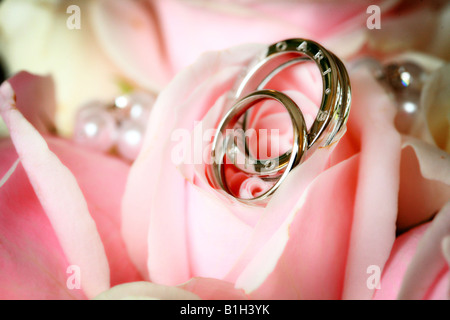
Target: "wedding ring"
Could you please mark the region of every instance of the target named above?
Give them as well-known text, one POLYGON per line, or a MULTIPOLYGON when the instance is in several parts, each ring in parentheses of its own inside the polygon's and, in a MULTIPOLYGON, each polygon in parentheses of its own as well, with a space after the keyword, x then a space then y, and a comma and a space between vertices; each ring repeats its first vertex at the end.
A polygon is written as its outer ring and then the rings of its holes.
POLYGON ((224 171, 224 162, 227 158, 238 169, 250 175, 257 176, 264 179, 277 179, 273 186, 261 195, 250 199, 235 198, 247 203, 264 203, 276 190, 286 177, 288 173, 302 161, 306 152, 311 153, 317 148, 327 146, 339 140, 344 132, 350 109, 351 99, 351 90, 349 78, 344 64, 332 53, 314 41, 303 39, 288 39, 269 46, 262 56, 251 65, 244 76, 239 81, 233 97, 235 103, 221 121, 213 141, 211 153, 214 160, 210 168, 211 181, 216 188, 222 189, 231 194, 225 182, 224 171), (263 99, 274 99, 284 106, 290 115, 292 122, 294 142, 290 150, 278 157, 264 160, 256 159, 251 154, 244 140, 239 142, 235 135, 225 132, 238 129, 247 130, 247 124, 250 110, 254 104, 263 99), (320 72, 322 78, 323 92, 320 107, 316 117, 309 131, 307 131, 300 108, 287 96, 283 93, 265 88, 272 78, 284 69, 309 60, 314 61, 320 72), (236 157, 243 157, 244 161, 236 162, 236 157))
MULTIPOLYGON (((224 117, 219 125, 213 144, 211 152, 213 158, 212 167, 213 181, 215 181, 217 186, 230 193, 224 179, 223 171, 224 157, 229 156, 233 165, 237 165, 233 158, 235 154, 230 148, 230 146, 235 148, 233 130, 239 118, 248 110, 258 102, 264 99, 273 99, 277 101, 286 108, 291 118, 293 129, 293 139, 292 152, 290 152, 288 161, 281 176, 274 186, 261 195, 251 199, 245 199, 256 203, 267 199, 278 187, 292 168, 299 164, 306 149, 307 145, 307 134, 306 125, 302 113, 296 103, 286 95, 280 92, 272 90, 259 90, 251 93, 237 102, 228 112, 224 117)), ((260 173, 261 176, 270 177, 273 170, 272 168, 265 172, 264 168, 275 166, 277 173, 282 170, 276 165, 267 166, 267 161, 249 161, 241 165, 253 166, 253 170, 260 173)))

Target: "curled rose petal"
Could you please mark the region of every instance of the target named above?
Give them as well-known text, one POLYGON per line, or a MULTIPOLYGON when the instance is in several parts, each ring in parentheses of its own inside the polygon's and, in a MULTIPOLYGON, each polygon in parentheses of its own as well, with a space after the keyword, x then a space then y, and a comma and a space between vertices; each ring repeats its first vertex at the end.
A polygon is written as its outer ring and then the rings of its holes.
MULTIPOLYGON (((46 135, 44 137, 49 145, 51 151, 55 153, 62 163, 67 166, 74 175, 87 201, 90 213, 95 221, 105 249, 111 271, 111 284, 113 285, 127 281, 140 280, 134 267, 129 260, 122 240, 117 233, 120 228, 120 203, 128 173, 129 166, 114 157, 111 157, 85 149, 66 140, 46 135)), ((40 129, 43 134, 48 131, 45 125, 47 119, 42 112, 47 107, 54 105, 53 86, 51 79, 47 77, 40 77, 22 72, 8 80, 14 83, 15 87, 20 89, 15 96, 18 100, 17 107, 19 111, 27 113, 32 125, 40 129), (38 109, 32 107, 42 105, 42 111, 37 114, 38 109)), ((0 186, 6 183, 20 162, 18 158, 1 180, 0 186)), ((6 139, 4 143, 3 155, 11 152, 18 157, 10 140, 6 139)), ((2 92, 12 88, 6 85, 2 87, 2 92)), ((14 104, 14 100, 10 100, 10 104, 14 104)), ((23 183, 29 183, 27 178, 23 183)))
POLYGON ((72 287, 70 290, 66 283, 73 283, 68 279, 76 274, 71 272, 67 273, 71 264, 67 259, 48 219, 38 200, 25 172, 11 143, 5 139, 0 141, 0 173, 3 177, 0 189, 0 201, 1 205, 0 216, 0 256, 1 266, 0 281, 2 285, 0 289, 0 299, 85 299, 86 295, 81 288, 72 287), (9 169, 8 173, 2 175, 9 169))
MULTIPOLYGON (((373 298, 375 300, 393 300, 397 298, 406 271, 417 249, 418 243, 429 226, 429 224, 423 224, 400 235, 396 240, 393 247, 388 261, 384 269, 378 289, 375 290, 373 298)), ((369 277, 370 273, 366 276, 369 277)))
POLYGON ((249 199, 257 197, 267 191, 272 185, 272 184, 266 182, 259 178, 255 177, 251 177, 251 178, 246 179, 241 183, 240 188, 238 195, 242 198, 247 199, 249 199))
MULTIPOLYGON (((5 268, 17 271, 1 273, 10 276, 1 281, 3 285, 0 295, 5 298, 10 299, 15 297, 19 299, 35 298, 66 299, 81 299, 85 297, 82 288, 68 288, 66 282, 74 278, 75 273, 62 250, 44 210, 31 186, 13 145, 6 139, 0 143, 1 164, 0 173, 4 177, 0 179, 0 193, 2 208, 2 225, 6 228, 2 230, 4 248, 11 246, 10 252, 15 252, 14 256, 0 254, 5 268), (43 288, 35 291, 34 286, 43 288), (43 272, 47 269, 52 271, 43 272)), ((123 241, 120 236, 120 199, 123 193, 128 166, 119 160, 82 148, 62 139, 45 137, 49 147, 73 173, 86 199, 90 213, 95 222, 104 247, 110 268, 111 286, 130 281, 137 281, 142 279, 129 259, 123 241)))
POLYGON ((405 137, 403 145, 400 172, 399 205, 397 223, 400 232, 431 219, 444 205, 450 197, 450 159, 449 154, 425 142, 412 138, 405 137))
MULTIPOLYGON (((437 276, 446 270, 448 275, 449 265, 443 252, 443 242, 450 234, 450 201, 441 210, 430 225, 430 226, 424 234, 418 245, 417 249, 405 274, 398 296, 399 299, 425 299, 432 291, 437 276)), ((447 276, 447 285, 445 289, 439 286, 440 294, 435 294, 442 299, 448 299, 449 289, 449 279, 447 276)))
POLYGON ((71 173, 49 149, 44 139, 39 134, 11 103, 14 99, 14 93, 8 82, 4 82, 1 89, 3 98, 0 102, 0 112, 8 127, 10 135, 19 156, 21 163, 26 171, 34 190, 52 225, 63 250, 71 263, 78 266, 83 270, 82 285, 87 296, 93 296, 109 288, 109 268, 104 249, 94 222, 89 213, 85 199, 75 179, 71 173), (60 188, 62 184, 66 188, 60 188))
POLYGON ((346 135, 356 139, 360 139, 360 156, 358 182, 355 197, 355 202, 348 256, 343 299, 370 299, 373 293, 365 284, 367 266, 374 265, 383 266, 388 257, 395 238, 395 223, 397 212, 397 197, 399 178, 400 151, 401 143, 400 135, 395 129, 393 122, 396 110, 393 104, 380 86, 366 70, 356 71, 351 78, 353 86, 352 107, 346 135), (365 252, 372 252, 366 256, 365 252))
POLYGON ((397 238, 388 261, 382 275, 380 286, 375 292, 374 299, 429 299, 434 300, 439 299, 448 299, 450 290, 450 270, 449 272, 450 261, 448 253, 448 241, 450 238, 450 203, 447 203, 432 221, 425 223, 413 228, 402 234, 397 238))
POLYGON ((355 185, 357 157, 327 171, 317 178, 317 173, 321 171, 328 158, 330 150, 322 150, 292 173, 271 202, 264 217, 256 227, 252 238, 244 253, 228 277, 230 281, 236 277, 236 287, 244 289, 247 294, 256 299, 262 299, 268 297, 275 299, 338 299, 342 289, 342 280, 345 263, 345 255, 351 219, 352 197, 355 185), (336 181, 337 176, 342 177, 341 182, 330 184, 330 180, 336 181), (329 201, 322 201, 325 195, 329 201), (289 208, 288 215, 283 214, 289 208), (289 206, 294 201, 294 207, 289 206))
POLYGON ((138 281, 142 279, 129 257, 123 240, 120 235, 121 222, 121 200, 124 192, 126 181, 129 171, 129 165, 116 158, 83 148, 65 140, 46 137, 49 147, 58 157, 73 173, 86 200, 90 214, 95 222, 105 250, 110 270, 110 281, 112 286, 129 281, 138 281))
POLYGON ((15 93, 16 99, 16 106, 27 120, 41 133, 49 133, 55 129, 54 118, 56 109, 56 105, 54 93, 54 84, 51 77, 41 77, 25 72, 20 72, 8 80, 15 93))

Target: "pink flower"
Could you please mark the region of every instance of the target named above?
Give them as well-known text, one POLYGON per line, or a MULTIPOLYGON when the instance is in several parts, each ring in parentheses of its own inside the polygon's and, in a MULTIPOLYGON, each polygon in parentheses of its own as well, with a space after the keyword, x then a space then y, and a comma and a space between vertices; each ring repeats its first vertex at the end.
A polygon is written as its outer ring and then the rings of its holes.
MULTIPOLYGON (((390 255, 398 226, 407 229, 428 219, 443 206, 450 196, 449 183, 444 176, 438 176, 438 171, 449 170, 449 159, 444 152, 411 138, 404 141, 393 125, 396 107, 371 73, 364 69, 351 70, 353 101, 347 133, 336 146, 320 149, 304 163, 294 170, 266 207, 251 207, 227 199, 209 185, 205 175, 205 164, 174 163, 171 159, 176 144, 173 134, 176 130, 185 129, 195 133, 199 120, 204 131, 215 128, 224 111, 227 94, 242 69, 262 48, 257 45, 247 45, 222 51, 204 54, 196 63, 179 74, 160 96, 153 110, 142 152, 131 168, 123 204, 123 236, 132 260, 142 274, 153 282, 168 285, 178 285, 194 277, 214 278, 229 282, 252 298, 273 299, 371 299, 375 289, 367 286, 368 268, 373 265, 383 268, 390 255), (410 195, 427 195, 425 205, 408 208, 402 206, 410 195)), ((321 90, 319 78, 308 67, 288 71, 284 77, 273 81, 270 88, 289 91, 299 106, 311 106, 303 110, 308 118, 314 116, 321 90)), ((283 123, 278 113, 263 112, 259 123, 283 123)), ((239 185, 245 180, 238 177, 235 182, 239 185)))
MULTIPOLYGON (((178 142, 175 133, 182 130, 195 140, 197 129, 214 130, 227 107, 227 96, 238 76, 263 46, 250 44, 228 48, 237 43, 277 41, 286 37, 311 36, 344 57, 376 49, 392 52, 403 49, 389 33, 396 25, 396 12, 408 12, 408 26, 427 13, 426 30, 433 29, 434 10, 406 10, 401 1, 380 1, 391 27, 382 30, 389 42, 369 35, 366 26, 365 4, 353 4, 335 14, 339 4, 326 2, 317 5, 301 2, 261 3, 243 0, 227 6, 222 3, 170 1, 137 2, 128 7, 118 1, 98 1, 91 4, 93 29, 98 40, 101 84, 109 83, 116 72, 138 87, 160 91, 171 77, 206 50, 226 49, 203 54, 196 62, 185 69, 161 92, 150 118, 144 146, 137 160, 131 167, 112 157, 92 152, 54 135, 54 114, 58 111, 51 79, 20 73, 0 86, 0 112, 11 136, 0 141, 0 266, 0 298, 55 299, 111 298, 210 299, 310 299, 443 298, 448 286, 448 202, 450 198, 450 162, 448 154, 441 150, 448 148, 448 139, 444 138, 448 123, 430 116, 426 121, 433 140, 427 143, 411 136, 401 136, 394 126, 396 107, 370 72, 363 68, 350 70, 353 89, 353 103, 346 133, 338 144, 318 150, 291 174, 265 207, 251 207, 225 197, 211 186, 205 174, 205 163, 173 162, 178 142), (367 285, 371 266, 377 266, 383 274, 380 290, 367 285), (327 10, 334 12, 318 26, 310 19, 327 10), (416 253, 409 263, 399 263, 405 251, 416 253), (428 227, 416 251, 414 241, 428 227), (419 274, 427 274, 416 283, 419 274)), ((271 82, 270 87, 287 93, 300 105, 308 124, 314 119, 321 96, 321 82, 314 67, 304 66, 288 70, 271 82)), ((265 103, 256 114, 253 126, 264 129, 280 128, 281 136, 269 136, 261 141, 282 152, 290 147, 288 119, 281 109, 265 103)), ((266 186, 230 169, 227 173, 232 191, 243 196, 253 196, 266 186)), ((427 116, 435 110, 445 114, 444 95, 433 95, 446 72, 437 73, 427 100, 427 116)), ((404 46, 423 47, 427 32, 416 38, 406 31, 404 46)), ((210 141, 201 139, 202 145, 184 159, 203 159, 210 141)), ((55 125, 60 129, 73 119, 63 112, 63 124, 55 125)), ((4 54, 6 61, 21 61, 16 54, 4 54)), ((21 45, 1 46, 15 53, 21 45)), ((110 95, 116 88, 109 87, 101 94, 110 95)), ((447 40, 438 31, 434 38, 447 40)), ((430 50, 440 51, 441 47, 434 44, 430 50)), ((5 35, 16 35, 10 29, 5 35)), ((76 65, 85 65, 82 58, 76 65)))

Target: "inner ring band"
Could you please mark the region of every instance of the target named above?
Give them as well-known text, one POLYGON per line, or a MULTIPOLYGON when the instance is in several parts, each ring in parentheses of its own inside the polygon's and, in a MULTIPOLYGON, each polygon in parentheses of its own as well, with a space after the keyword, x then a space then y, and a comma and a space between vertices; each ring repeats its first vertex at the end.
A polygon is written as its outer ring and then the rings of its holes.
POLYGON ((306 125, 301 111, 294 101, 284 94, 280 92, 272 90, 259 90, 251 93, 237 102, 228 112, 224 117, 219 125, 218 130, 214 138, 211 151, 212 160, 211 170, 212 180, 215 184, 215 187, 221 188, 231 194, 230 190, 225 182, 223 163, 224 158, 227 154, 229 143, 229 138, 226 134, 228 130, 234 131, 235 126, 241 116, 259 101, 266 99, 272 99, 277 101, 286 108, 291 118, 293 130, 293 139, 292 152, 290 153, 288 161, 284 168, 281 176, 271 188, 257 197, 250 199, 238 199, 244 202, 250 202, 252 203, 265 201, 269 196, 273 194, 283 181, 291 170, 300 163, 304 153, 307 148, 307 134, 306 125))

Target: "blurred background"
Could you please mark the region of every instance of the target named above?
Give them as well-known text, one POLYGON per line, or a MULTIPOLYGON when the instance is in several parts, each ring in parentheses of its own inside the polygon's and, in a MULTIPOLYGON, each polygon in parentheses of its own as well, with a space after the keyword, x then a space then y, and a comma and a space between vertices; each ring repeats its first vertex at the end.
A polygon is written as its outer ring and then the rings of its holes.
MULTIPOLYGON (((5 79, 5 72, 4 70, 2 61, 0 59, 0 83, 4 81, 5 79)), ((0 0, 0 4, 2 1, 3 0, 0 0)))
POLYGON ((78 0, 0 0, 0 80, 24 70, 37 75, 50 75, 54 81, 57 106, 55 120, 59 135, 68 136, 73 132, 75 115, 81 106, 93 100, 110 101, 130 90, 145 90, 156 97, 177 73, 198 59, 205 51, 222 50, 245 43, 273 43, 281 39, 302 37, 315 40, 347 62, 363 56, 370 56, 380 61, 399 55, 408 54, 423 60, 437 59, 439 63, 447 63, 450 58, 450 0, 315 0, 78 0), (78 15, 80 28, 73 27, 78 15))
POLYGON ((0 82, 3 82, 5 79, 5 73, 3 69, 3 64, 0 63, 0 82))

